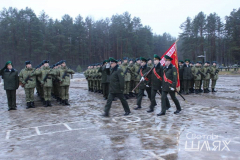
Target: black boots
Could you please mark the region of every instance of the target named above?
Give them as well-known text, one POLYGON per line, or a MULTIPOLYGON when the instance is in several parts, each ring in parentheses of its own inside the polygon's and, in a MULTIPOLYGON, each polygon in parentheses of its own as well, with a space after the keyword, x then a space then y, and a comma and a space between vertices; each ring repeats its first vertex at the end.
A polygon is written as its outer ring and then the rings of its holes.
POLYGON ((125 99, 129 99, 129 96, 126 94, 124 94, 125 99))
POLYGON ((199 90, 197 89, 195 89, 195 94, 198 94, 199 92, 199 90))
POLYGON ((126 116, 130 114, 132 112, 128 111, 130 112, 125 112, 124 116, 126 116))
POLYGON ((100 116, 107 117, 109 117, 109 114, 105 112, 100 116))
POLYGON ((147 110, 148 113, 154 112, 154 110, 152 109, 147 110))
POLYGON ((52 106, 50 101, 47 101, 47 104, 50 108, 52 106))
POLYGON ((165 112, 160 112, 160 113, 156 115, 159 116, 165 115, 165 112))
POLYGON ((141 109, 141 106, 138 106, 133 109, 135 110, 141 109))
POLYGON ((180 113, 181 110, 177 110, 173 113, 176 114, 180 113))
POLYGON ((31 108, 35 108, 34 102, 30 102, 30 104, 31 108))
POLYGON ((65 101, 65 105, 70 105, 67 99, 65 101))
POLYGON ((27 106, 26 109, 27 109, 31 108, 30 103, 31 102, 27 102, 27 106))
POLYGON ((212 92, 218 92, 213 88, 212 88, 212 92))
POLYGON ((204 89, 204 93, 209 93, 207 89, 204 89))
POLYGON ((44 101, 44 107, 48 107, 48 101, 44 101))

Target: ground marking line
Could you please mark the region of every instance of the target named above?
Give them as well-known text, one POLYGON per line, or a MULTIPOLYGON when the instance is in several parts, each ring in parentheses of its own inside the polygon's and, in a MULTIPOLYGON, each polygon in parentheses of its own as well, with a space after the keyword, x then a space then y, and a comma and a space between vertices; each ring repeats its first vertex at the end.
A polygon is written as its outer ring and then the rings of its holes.
POLYGON ((10 131, 7 131, 6 135, 6 139, 9 139, 10 137, 10 131))
MULTIPOLYGON (((29 136, 17 137, 16 138, 19 138, 24 139, 38 136, 47 135, 58 133, 62 133, 66 132, 75 131, 86 129, 93 129, 96 127, 93 127, 89 128, 81 128, 69 130, 57 131, 55 132, 43 133, 39 135, 33 135, 29 136)), ((14 139, 16 137, 12 138, 10 139, 14 139)), ((7 140, 7 137, 6 138, 7 140)), ((9 140, 9 137, 8 138, 9 140)))
POLYGON ((72 128, 70 127, 65 123, 62 124, 69 130, 72 130, 72 128))
POLYGON ((39 131, 38 127, 35 127, 35 132, 36 130, 37 135, 41 135, 40 131, 39 131))

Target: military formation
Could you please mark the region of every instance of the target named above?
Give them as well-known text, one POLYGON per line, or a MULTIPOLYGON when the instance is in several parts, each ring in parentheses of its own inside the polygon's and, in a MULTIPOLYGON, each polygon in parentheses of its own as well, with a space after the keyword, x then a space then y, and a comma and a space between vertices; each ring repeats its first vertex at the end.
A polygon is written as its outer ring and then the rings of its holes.
POLYGON ((56 101, 63 105, 69 105, 69 90, 71 75, 75 73, 72 69, 68 68, 64 59, 49 67, 49 60, 45 60, 35 68, 33 68, 30 61, 25 61, 25 67, 20 71, 19 76, 17 70, 13 68, 13 65, 11 61, 8 61, 2 69, 0 70, 0 74, 4 80, 4 88, 6 92, 8 100, 8 110, 16 110, 17 106, 16 105, 16 91, 20 84, 24 88, 25 92, 26 100, 26 107, 27 109, 31 108, 35 108, 34 97, 35 88, 40 99, 45 107, 52 107, 51 101, 53 97, 56 101))
POLYGON ((166 111, 171 107, 167 95, 169 93, 177 108, 174 114, 178 114, 181 110, 181 107, 179 102, 175 95, 177 83, 177 70, 175 66, 171 64, 172 58, 166 55, 165 57, 166 65, 163 67, 160 62, 161 58, 157 55, 154 55, 154 65, 151 59, 147 59, 143 57, 138 58, 134 59, 129 59, 125 57, 121 60, 116 60, 111 57, 101 63, 90 65, 84 74, 88 82, 88 91, 94 92, 103 93, 103 98, 107 100, 104 111, 103 116, 108 117, 112 102, 115 98, 119 98, 123 106, 125 112, 125 116, 130 114, 131 112, 128 104, 127 99, 136 97, 136 105, 138 106, 133 109, 138 110, 142 108, 141 104, 143 96, 147 96, 150 102, 149 109, 146 111, 149 113, 153 112, 157 104, 155 98, 156 94, 161 95, 161 99, 162 103, 161 105, 162 111, 156 115, 160 116, 165 115, 166 111), (148 95, 145 95, 145 90, 148 95))
POLYGON ((204 92, 202 93, 216 92, 215 88, 216 84, 216 82, 218 79, 218 74, 219 70, 217 67, 217 63, 218 62, 214 61, 210 64, 209 60, 208 62, 207 60, 203 65, 201 61, 196 62, 196 64, 195 64, 188 59, 186 59, 185 62, 181 61, 179 61, 179 68, 180 88, 180 93, 184 93, 186 95, 192 93, 198 94, 204 92), (211 82, 211 87, 210 84, 210 80, 211 82))

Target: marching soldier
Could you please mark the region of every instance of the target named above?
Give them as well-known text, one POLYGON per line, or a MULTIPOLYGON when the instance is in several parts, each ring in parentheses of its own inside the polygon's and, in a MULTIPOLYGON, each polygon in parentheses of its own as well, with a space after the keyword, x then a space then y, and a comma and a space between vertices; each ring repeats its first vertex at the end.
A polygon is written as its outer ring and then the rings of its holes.
POLYGON ((177 84, 177 70, 175 66, 171 64, 172 58, 166 55, 164 56, 165 60, 165 65, 163 69, 163 75, 162 90, 162 94, 161 99, 162 103, 161 108, 162 106, 161 112, 156 116, 160 116, 165 115, 167 108, 168 108, 167 103, 167 94, 169 93, 176 106, 177 110, 173 113, 175 114, 179 113, 181 110, 180 104, 178 100, 175 95, 176 88, 177 84))
POLYGON ((19 75, 19 79, 22 84, 23 89, 24 87, 25 92, 27 105, 26 109, 31 108, 35 108, 34 103, 34 92, 36 85, 36 76, 42 73, 39 70, 32 68, 31 62, 30 61, 26 61, 25 63, 26 67, 23 69, 21 71, 19 75))
POLYGON ((75 72, 71 69, 66 66, 66 62, 64 59, 61 63, 61 69, 59 69, 58 77, 60 84, 61 91, 60 96, 61 94, 62 104, 65 105, 70 105, 68 99, 69 101, 69 94, 70 78, 70 74, 75 74, 75 72))
POLYGON ((212 92, 216 92, 215 88, 216 82, 218 78, 218 74, 219 70, 216 65, 218 63, 215 61, 212 62, 211 71, 211 79, 212 83, 211 84, 212 92))
POLYGON ((190 83, 192 76, 191 68, 189 64, 191 62, 189 61, 191 60, 187 59, 186 58, 185 63, 182 67, 183 76, 184 90, 184 94, 189 94, 190 83))
POLYGON ((149 100, 151 100, 151 89, 150 85, 151 81, 151 74, 145 75, 150 71, 148 70, 152 69, 147 66, 147 59, 146 59, 142 57, 140 58, 141 62, 140 74, 141 78, 140 82, 141 82, 139 86, 139 92, 137 98, 137 107, 133 108, 136 110, 141 109, 141 105, 143 94, 144 96, 144 92, 146 89, 148 96, 149 100))
POLYGON ((44 65, 41 70, 41 86, 43 87, 44 101, 44 106, 46 107, 51 106, 49 107, 53 106, 51 104, 51 93, 52 87, 53 83, 52 85, 52 79, 54 75, 55 77, 56 73, 56 72, 51 69, 50 69, 49 65, 49 61, 47 60, 43 61, 44 65))
POLYGON ((90 82, 89 77, 90 67, 92 66, 89 65, 87 69, 84 73, 84 77, 85 76, 88 83, 88 91, 90 91, 90 82))
POLYGON ((123 62, 121 66, 120 66, 123 71, 124 75, 124 95, 126 99, 129 99, 130 85, 131 77, 130 70, 128 66, 128 59, 129 58, 125 57, 123 58, 123 62))
POLYGON ((12 110, 16 110, 17 106, 16 105, 16 90, 17 90, 19 86, 19 82, 18 71, 15 69, 14 69, 11 61, 8 61, 5 65, 0 71, 0 76, 1 74, 3 81, 4 79, 4 90, 6 90, 7 97, 8 103, 8 111, 12 110))
POLYGON ((107 70, 106 65, 108 64, 109 60, 104 60, 103 63, 102 67, 98 68, 100 69, 97 71, 102 73, 102 76, 101 81, 103 94, 104 100, 107 100, 109 92, 109 75, 107 74, 107 70))
POLYGON ((210 62, 206 61, 208 62, 205 62, 203 69, 202 67, 203 79, 204 80, 203 83, 204 93, 209 93, 210 92, 208 88, 209 88, 210 78, 211 70, 210 72, 210 67, 209 66, 210 62))
POLYGON ((108 73, 110 76, 109 93, 107 102, 105 106, 104 113, 102 116, 108 117, 112 102, 114 98, 114 97, 118 97, 120 100, 122 104, 125 111, 125 116, 129 115, 131 113, 127 102, 123 94, 124 88, 124 74, 122 70, 117 63, 117 60, 113 59, 115 58, 110 58, 109 61, 110 61, 110 65, 107 65, 106 68, 108 69, 108 73), (109 69, 110 67, 111 64, 111 70, 109 69))
MULTIPOLYGON (((161 94, 162 92, 162 81, 163 67, 162 67, 160 62, 161 58, 157 55, 155 53, 154 58, 154 67, 151 74, 151 103, 149 108, 150 108, 147 112, 149 113, 154 111, 154 108, 157 104, 155 99, 156 93, 161 94)), ((167 101, 167 105, 168 107, 166 108, 170 108, 170 104, 168 98, 167 101)))

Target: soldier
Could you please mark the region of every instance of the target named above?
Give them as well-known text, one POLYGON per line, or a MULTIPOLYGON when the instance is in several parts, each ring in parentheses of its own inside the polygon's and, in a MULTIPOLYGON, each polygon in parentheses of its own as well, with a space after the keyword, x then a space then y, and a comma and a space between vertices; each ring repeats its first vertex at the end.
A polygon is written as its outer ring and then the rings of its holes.
POLYGON ((134 82, 135 78, 135 75, 133 69, 134 71, 134 64, 133 59, 129 59, 129 64, 128 68, 129 68, 131 76, 130 87, 129 93, 129 97, 135 97, 133 92, 132 91, 134 88, 135 80, 134 82))
POLYGON ((142 57, 140 57, 141 63, 140 74, 141 78, 140 82, 141 82, 139 86, 139 92, 137 98, 137 107, 133 108, 136 110, 141 109, 141 104, 143 95, 145 90, 147 91, 148 97, 150 101, 151 99, 151 89, 150 85, 151 81, 151 74, 145 75, 150 71, 148 70, 152 69, 147 66, 147 59, 146 59, 142 57))
POLYGON ((24 69, 22 69, 19 75, 19 79, 22 84, 23 89, 24 87, 25 92, 27 105, 26 109, 31 108, 35 108, 34 103, 34 90, 36 86, 36 76, 42 73, 39 70, 32 68, 31 62, 30 61, 26 61, 25 64, 26 65, 24 69))
POLYGON ((216 65, 218 63, 215 61, 212 62, 211 71, 211 79, 212 83, 211 84, 212 92, 216 92, 215 88, 216 82, 218 78, 218 74, 219 70, 216 65))
POLYGON ((17 90, 19 86, 19 82, 18 71, 15 69, 14 69, 11 61, 8 61, 5 65, 0 71, 0 76, 1 74, 3 81, 4 79, 4 90, 6 90, 7 97, 8 103, 8 111, 12 110, 16 110, 17 106, 16 105, 16 90, 17 90))
POLYGON ((84 73, 84 77, 85 76, 88 83, 88 91, 90 91, 90 86, 89 73, 91 66, 89 65, 87 69, 84 73))
POLYGON ((101 67, 101 65, 99 62, 97 68, 97 73, 96 72, 97 76, 97 86, 98 90, 97 88, 98 92, 98 93, 102 93, 102 85, 101 81, 102 77, 102 73, 100 72, 98 72, 98 71, 101 67))
POLYGON ((64 59, 61 63, 61 69, 59 69, 58 76, 57 74, 60 84, 61 91, 60 93, 62 101, 62 104, 65 105, 70 105, 68 99, 69 101, 69 93, 70 79, 70 75, 68 74, 75 74, 75 72, 71 69, 66 66, 66 62, 64 59))
POLYGON ((195 68, 194 63, 195 62, 190 62, 191 72, 191 76, 189 89, 190 93, 194 93, 194 78, 192 73, 192 69, 195 68))
POLYGON ((147 64, 148 67, 152 68, 153 67, 152 60, 153 59, 149 58, 147 64))
POLYGON ((122 60, 120 58, 118 61, 117 59, 118 62, 117 63, 120 67, 122 63, 122 60))
POLYGON ((163 68, 163 75, 162 90, 162 94, 161 99, 162 103, 161 108, 162 106, 161 112, 156 116, 160 116, 165 115, 167 108, 168 108, 167 103, 167 94, 169 93, 176 106, 177 110, 173 113, 175 114, 179 113, 181 110, 180 104, 178 100, 175 95, 176 88, 177 84, 177 70, 175 66, 171 64, 172 58, 166 55, 164 56, 165 60, 165 65, 163 68))
POLYGON ((194 79, 195 87, 195 92, 196 94, 200 93, 200 83, 202 74, 201 69, 200 63, 202 62, 197 62, 195 67, 193 67, 191 68, 194 79))
POLYGON ((110 76, 109 93, 107 102, 105 106, 104 114, 102 116, 108 117, 112 102, 114 98, 114 97, 118 97, 120 100, 122 104, 125 111, 125 116, 129 115, 131 113, 127 102, 123 94, 124 88, 124 74, 122 70, 117 63, 117 60, 113 59, 115 58, 110 58, 109 61, 110 61, 110 65, 107 65, 106 68, 108 69, 108 73, 110 76), (111 64, 111 70, 109 69, 110 67, 111 64))
MULTIPOLYGON (((133 88, 137 87, 136 86, 139 82, 141 78, 140 74, 139 74, 141 66, 141 60, 138 58, 136 58, 136 62, 133 67, 132 70, 132 71, 134 74, 134 82, 135 80, 133 88)), ((136 88, 135 91, 135 95, 137 98, 137 96, 139 92, 139 88, 136 88)))
MULTIPOLYGON (((154 108, 157 104, 155 99, 156 93, 161 94, 162 92, 162 77, 163 67, 162 67, 160 62, 161 58, 157 55, 155 53, 154 58, 154 69, 152 70, 151 77, 151 103, 149 108, 150 108, 147 112, 149 113, 154 111, 154 108)), ((166 108, 170 108, 170 104, 168 98, 167 100, 168 104, 167 102, 168 107, 166 108)))
POLYGON ((128 59, 129 58, 125 57, 123 58, 123 62, 121 66, 119 67, 123 70, 124 76, 124 95, 126 99, 129 99, 130 86, 131 76, 130 68, 128 66, 128 59))
POLYGON ((208 88, 209 88, 210 78, 211 70, 210 72, 210 67, 209 66, 210 62, 206 61, 208 62, 205 62, 203 69, 202 67, 203 79, 204 80, 203 83, 204 93, 209 93, 210 92, 208 88))
POLYGON ((107 70, 106 66, 109 62, 109 60, 105 60, 104 59, 103 64, 99 69, 99 70, 97 71, 102 73, 102 76, 101 81, 103 94, 104 100, 107 100, 109 92, 109 75, 107 74, 107 70))
POLYGON ((192 73, 190 65, 189 66, 190 61, 191 60, 187 59, 186 58, 185 63, 182 68, 183 76, 184 89, 184 93, 187 94, 189 94, 190 82, 192 77, 192 73))
MULTIPOLYGON (((203 77, 205 76, 201 75, 200 86, 200 90, 199 90, 201 94, 203 91, 201 88, 202 88, 202 83, 203 85, 202 81, 203 83, 203 77)), ((199 61, 199 64, 202 72, 202 67, 203 69, 202 64, 202 63, 203 62, 199 61)))
POLYGON ((179 62, 179 72, 180 86, 180 91, 179 91, 181 94, 184 90, 183 79, 183 71, 182 67, 184 63, 181 59, 179 62))
POLYGON ((90 69, 88 73, 88 78, 90 91, 93 92, 94 91, 93 84, 93 69, 94 71, 93 65, 90 65, 90 69))
POLYGON ((44 101, 44 106, 46 107, 51 106, 49 107, 53 106, 51 104, 51 93, 52 87, 53 83, 52 85, 52 79, 54 75, 55 77, 56 73, 56 72, 51 69, 50 69, 49 65, 49 61, 47 60, 43 61, 44 65, 41 70, 41 75, 42 73, 41 80, 41 86, 43 87, 44 101))

